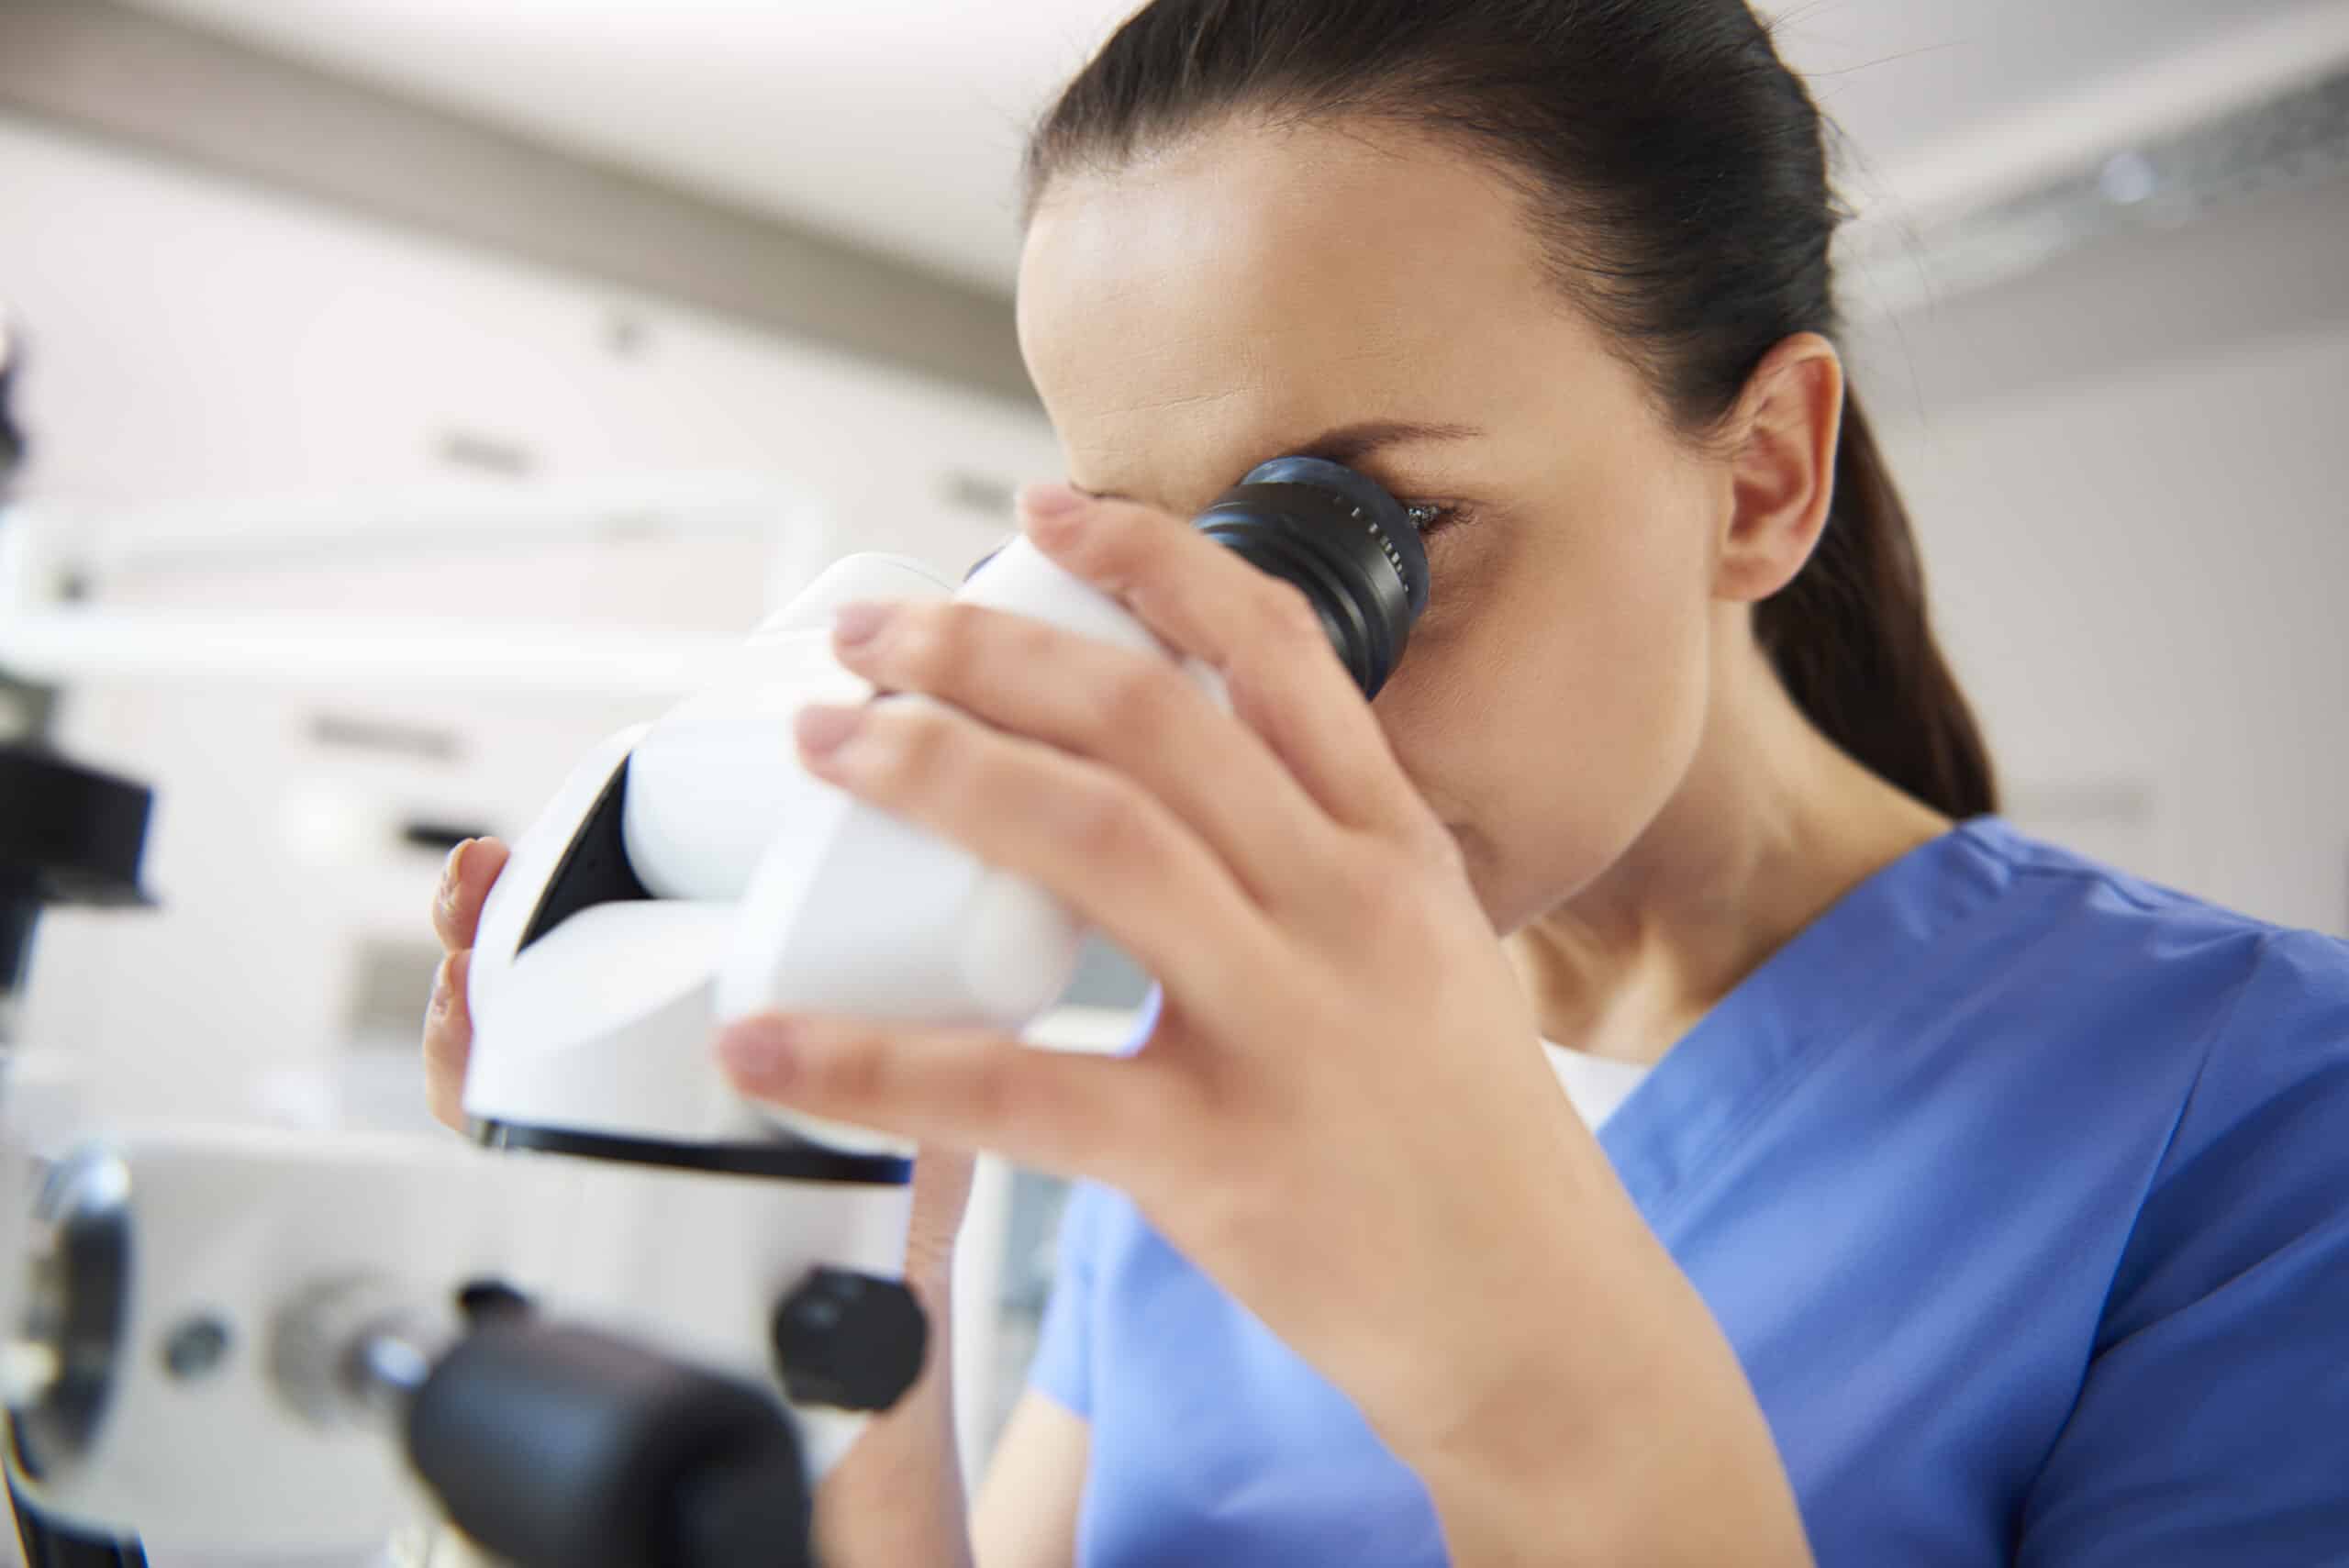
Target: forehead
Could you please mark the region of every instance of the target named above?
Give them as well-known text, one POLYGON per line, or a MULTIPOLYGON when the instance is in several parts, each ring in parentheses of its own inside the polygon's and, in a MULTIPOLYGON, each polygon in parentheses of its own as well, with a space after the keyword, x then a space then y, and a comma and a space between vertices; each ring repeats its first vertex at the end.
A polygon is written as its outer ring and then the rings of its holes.
POLYGON ((1234 124, 1116 167, 1056 179, 1031 224, 1021 267, 1019 314, 1023 350, 1080 483, 1169 502, 1228 482, 1251 463, 1332 425, 1383 418, 1480 422, 1478 404, 1502 409, 1523 398, 1533 336, 1588 339, 1544 273, 1515 192, 1485 161, 1433 139, 1319 127, 1281 129, 1234 124))

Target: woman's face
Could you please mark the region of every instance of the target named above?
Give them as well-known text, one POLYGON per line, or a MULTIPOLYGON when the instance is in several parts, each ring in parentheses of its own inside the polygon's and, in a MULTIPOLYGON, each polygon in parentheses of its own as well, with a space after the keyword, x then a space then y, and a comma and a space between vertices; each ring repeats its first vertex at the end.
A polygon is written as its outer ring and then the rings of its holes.
POLYGON ((1665 806, 1689 767, 1707 713, 1716 544, 1729 501, 1717 468, 1663 422, 1634 374, 1544 275, 1517 197, 1486 165, 1442 142, 1353 127, 1276 130, 1235 125, 1102 172, 1078 170, 1050 185, 1028 235, 1018 294, 1022 347, 1078 486, 1193 515, 1259 462, 1308 450, 1353 464, 1404 500, 1450 507, 1429 529, 1431 602, 1375 708, 1401 765, 1457 838, 1486 909, 1505 933, 1572 895, 1622 855, 1665 806))

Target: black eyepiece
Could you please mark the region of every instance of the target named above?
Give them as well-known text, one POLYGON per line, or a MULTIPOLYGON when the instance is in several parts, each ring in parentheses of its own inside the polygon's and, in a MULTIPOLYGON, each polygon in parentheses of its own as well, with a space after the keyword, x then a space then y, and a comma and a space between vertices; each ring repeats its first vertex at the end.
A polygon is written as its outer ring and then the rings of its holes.
POLYGON ((1429 598, 1429 576, 1424 547, 1406 508, 1375 482, 1344 465, 1317 458, 1291 456, 1260 464, 1200 514, 1195 524, 1262 569, 1296 585, 1308 595, 1340 656, 1366 696, 1375 696, 1400 660, 1411 630, 1429 598))

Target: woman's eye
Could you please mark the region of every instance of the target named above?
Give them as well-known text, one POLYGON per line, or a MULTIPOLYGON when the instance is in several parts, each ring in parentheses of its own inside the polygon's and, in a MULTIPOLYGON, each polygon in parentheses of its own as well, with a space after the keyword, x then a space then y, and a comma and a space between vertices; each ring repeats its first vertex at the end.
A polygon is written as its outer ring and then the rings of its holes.
POLYGON ((1442 530, 1464 519, 1465 515, 1463 509, 1457 506, 1437 502, 1406 502, 1406 509, 1414 526, 1422 538, 1442 530))

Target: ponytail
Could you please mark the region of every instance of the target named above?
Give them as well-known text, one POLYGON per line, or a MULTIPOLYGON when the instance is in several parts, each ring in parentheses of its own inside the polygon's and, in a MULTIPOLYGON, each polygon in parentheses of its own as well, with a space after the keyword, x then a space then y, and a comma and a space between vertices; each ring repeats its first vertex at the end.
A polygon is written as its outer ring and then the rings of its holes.
POLYGON ((1978 726, 1932 634, 1919 560, 1908 514, 1857 398, 1847 395, 1834 477, 1834 498, 1828 523, 1811 559, 1789 586, 1757 607, 1755 633, 1793 700, 1814 726, 1861 764, 1936 810, 1960 820, 1998 808, 1994 770, 1978 726))

